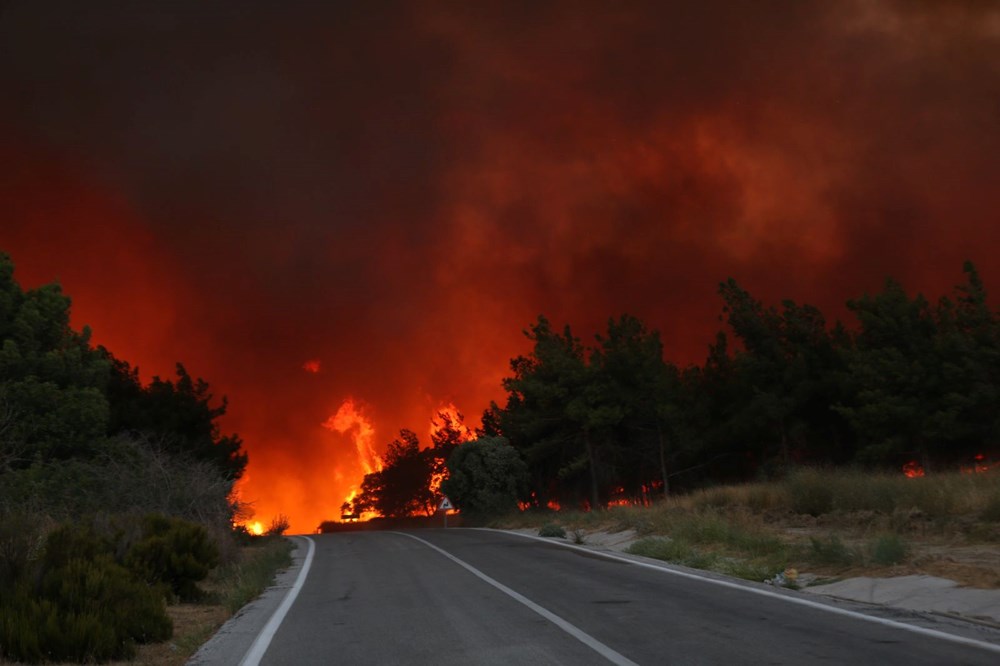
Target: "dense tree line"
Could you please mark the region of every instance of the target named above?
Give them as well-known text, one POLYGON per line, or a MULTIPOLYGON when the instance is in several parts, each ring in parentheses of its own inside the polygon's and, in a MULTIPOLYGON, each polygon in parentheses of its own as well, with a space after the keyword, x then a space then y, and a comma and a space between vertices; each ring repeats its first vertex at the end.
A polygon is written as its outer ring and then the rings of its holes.
POLYGON ((511 360, 512 375, 504 380, 505 404, 494 404, 484 413, 482 435, 504 436, 526 461, 530 477, 528 502, 541 506, 552 503, 602 507, 615 500, 642 501, 675 488, 692 488, 710 483, 773 477, 796 465, 859 465, 894 469, 913 459, 927 469, 955 466, 994 446, 1000 430, 1000 325, 975 267, 965 264, 966 281, 934 305, 921 295, 910 296, 897 281, 888 280, 882 291, 847 302, 857 319, 857 326, 829 325, 818 308, 785 300, 780 307, 765 306, 730 278, 719 286, 727 330, 718 333, 703 365, 680 368, 665 359, 660 337, 632 315, 609 321, 607 332, 585 347, 567 326, 559 332, 543 316, 525 333, 534 345, 531 353, 511 360))
MULTIPOLYGON (((608 321, 607 331, 585 346, 567 326, 558 331, 543 315, 525 332, 533 351, 511 360, 511 375, 502 381, 507 399, 486 409, 476 443, 464 444, 450 456, 444 490, 476 514, 514 505, 603 507, 612 502, 644 502, 677 489, 780 476, 792 467, 856 465, 893 470, 912 460, 929 470, 967 463, 975 454, 991 454, 1000 433, 1000 325, 974 265, 965 264, 965 281, 936 303, 909 293, 891 278, 880 291, 847 302, 857 321, 853 327, 829 323, 817 307, 786 300, 778 307, 764 305, 731 279, 718 285, 726 327, 709 346, 705 363, 682 368, 666 359, 659 335, 630 314, 608 321)), ((441 495, 428 491, 432 460, 438 465, 461 440, 422 451, 414 434, 406 431, 391 445, 384 470, 365 478, 363 492, 355 506, 387 516, 430 512, 441 495)))

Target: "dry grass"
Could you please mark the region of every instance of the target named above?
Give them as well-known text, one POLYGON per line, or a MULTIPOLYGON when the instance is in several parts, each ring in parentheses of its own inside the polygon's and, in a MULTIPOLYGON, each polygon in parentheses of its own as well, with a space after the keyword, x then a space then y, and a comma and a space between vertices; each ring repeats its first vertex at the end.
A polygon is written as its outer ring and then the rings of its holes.
POLYGON ((803 469, 779 482, 714 487, 661 501, 649 507, 615 507, 599 512, 527 512, 499 522, 498 527, 529 527, 555 522, 569 530, 635 530, 641 537, 654 537, 634 544, 634 551, 686 565, 758 580, 790 567, 812 573, 823 579, 863 575, 883 576, 922 573, 950 578, 962 584, 982 588, 1000 588, 1000 473, 930 475, 920 478, 859 472, 803 469))

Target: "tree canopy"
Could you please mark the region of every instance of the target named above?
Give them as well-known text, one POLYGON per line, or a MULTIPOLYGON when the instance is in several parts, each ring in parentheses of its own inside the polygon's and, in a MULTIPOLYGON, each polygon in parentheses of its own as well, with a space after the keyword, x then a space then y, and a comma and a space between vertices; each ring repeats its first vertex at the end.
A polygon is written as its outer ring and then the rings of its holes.
MULTIPOLYGON (((14 278, 14 266, 9 256, 0 252, 0 474, 3 488, 22 495, 29 490, 86 482, 77 472, 91 465, 109 465, 123 456, 153 459, 122 443, 121 436, 139 438, 166 454, 175 455, 191 463, 208 463, 231 485, 241 474, 248 460, 238 436, 221 434, 217 421, 225 412, 225 398, 216 404, 206 381, 190 376, 184 366, 178 364, 176 381, 155 378, 147 386, 140 383, 138 370, 91 342, 91 331, 86 327, 77 332, 70 327, 70 300, 56 283, 24 291, 14 278)), ((0 510, 10 501, 28 501, 32 498, 0 496, 0 510)))
POLYGON ((893 469, 914 458, 925 466, 957 466, 975 455, 991 454, 1000 433, 1000 327, 975 266, 965 264, 966 281, 936 303, 909 293, 896 281, 888 280, 882 290, 847 302, 858 321, 853 327, 828 323, 818 307, 786 300, 776 307, 763 304, 731 278, 718 285, 726 330, 720 331, 703 365, 680 369, 665 359, 659 335, 630 314, 609 320, 607 330, 586 347, 566 326, 559 332, 542 316, 524 333, 534 345, 530 354, 511 359, 511 375, 502 381, 507 400, 485 410, 481 434, 506 438, 528 466, 529 486, 522 500, 540 506, 554 503, 595 507, 618 501, 646 501, 655 494, 722 481, 737 481, 777 475, 796 465, 861 465, 893 469))

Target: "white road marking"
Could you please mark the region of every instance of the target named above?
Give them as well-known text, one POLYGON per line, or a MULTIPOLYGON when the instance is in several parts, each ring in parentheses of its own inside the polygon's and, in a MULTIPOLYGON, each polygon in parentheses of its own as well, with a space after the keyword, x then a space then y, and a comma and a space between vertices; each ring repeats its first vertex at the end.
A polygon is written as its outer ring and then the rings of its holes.
POLYGON ((392 532, 397 534, 411 538, 435 550, 464 568, 479 578, 527 607, 551 622, 570 635, 600 654, 612 663, 621 666, 639 666, 637 664, 596 639, 562 618, 499 582, 467 563, 435 545, 411 534, 399 532, 392 532))
POLYGON ((605 558, 686 578, 782 600, 790 603, 817 609, 839 615, 859 619, 956 643, 1000 653, 1000 645, 948 633, 836 607, 802 598, 778 593, 770 590, 704 576, 626 557, 617 554, 594 550, 533 535, 488 528, 465 528, 503 533, 535 540, 562 547, 577 550, 605 558))
POLYGON ((294 584, 251 646, 249 650, 240 662, 240 666, 257 666, 266 652, 275 634, 298 595, 305 582, 313 560, 315 549, 315 543, 309 536, 295 538, 304 538, 308 543, 308 550, 303 564, 294 584))

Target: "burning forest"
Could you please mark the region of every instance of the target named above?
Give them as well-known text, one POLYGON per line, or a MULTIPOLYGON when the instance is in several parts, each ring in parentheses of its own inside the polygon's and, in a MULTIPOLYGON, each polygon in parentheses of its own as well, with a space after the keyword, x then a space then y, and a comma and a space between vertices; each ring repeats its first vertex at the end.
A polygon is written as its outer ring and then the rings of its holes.
POLYGON ((70 2, 54 12, 32 2, 8 1, 0 15, 0 127, 0 248, 12 256, 26 289, 57 282, 73 297, 70 325, 130 364, 140 388, 176 375, 176 362, 211 381, 212 409, 229 397, 215 434, 232 433, 249 460, 236 489, 260 530, 286 515, 294 532, 311 532, 323 519, 380 513, 364 494, 404 469, 433 470, 425 487, 398 506, 422 514, 441 492, 446 448, 490 440, 467 461, 494 460, 517 476, 520 468, 497 438, 503 438, 525 463, 522 504, 565 507, 638 502, 714 480, 768 477, 793 464, 862 464, 929 474, 944 466, 981 467, 996 459, 995 312, 985 298, 1000 287, 995 175, 1000 171, 1000 11, 987 3, 779 2, 766 11, 750 4, 554 2, 548 5, 371 3, 278 7, 193 2, 105 8, 70 2), (456 431, 441 437, 441 413, 456 431), (639 324, 627 334, 622 312, 639 324))

